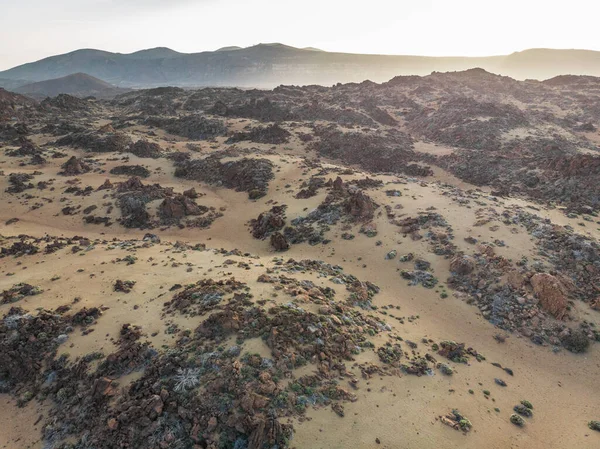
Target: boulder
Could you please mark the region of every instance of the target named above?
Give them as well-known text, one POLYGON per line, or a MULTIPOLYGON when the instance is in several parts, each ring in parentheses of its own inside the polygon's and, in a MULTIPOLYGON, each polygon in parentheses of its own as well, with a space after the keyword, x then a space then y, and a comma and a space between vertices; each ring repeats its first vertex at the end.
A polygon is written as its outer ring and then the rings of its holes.
POLYGON ((191 199, 197 199, 199 196, 195 189, 193 187, 188 190, 183 191, 183 195, 191 199))
POLYGON ((369 220, 373 218, 376 205, 368 195, 359 190, 352 193, 346 204, 346 212, 358 220, 369 220))
POLYGON ((109 179, 106 179, 104 183, 100 186, 99 186, 97 190, 108 190, 113 188, 113 184, 111 183, 109 179))
POLYGON ((474 259, 470 256, 466 255, 458 255, 451 260, 450 265, 450 271, 459 275, 467 275, 473 272, 475 268, 475 263, 474 259))
POLYGON ((204 211, 195 202, 188 197, 183 195, 176 195, 178 196, 165 198, 159 207, 159 215, 164 219, 180 219, 189 215, 201 215, 204 211))
POLYGON ((556 277, 546 273, 537 273, 530 280, 534 292, 540 302, 541 307, 556 318, 561 320, 565 317, 567 310, 567 294, 564 287, 556 277))
POLYGON ((62 170, 61 174, 67 176, 74 176, 89 172, 91 169, 82 159, 78 159, 76 156, 72 156, 70 159, 61 166, 62 170))
POLYGON ((338 176, 333 183, 333 190, 338 192, 343 191, 343 180, 338 176))
POLYGON ((141 158, 157 158, 161 157, 162 153, 161 147, 158 144, 144 140, 139 140, 130 146, 129 152, 141 158))
POLYGON ((279 232, 277 232, 271 235, 271 237, 270 242, 272 247, 277 251, 284 251, 288 250, 290 246, 287 240, 284 236, 284 235, 279 232))
POLYGON ((260 214, 257 218, 250 221, 251 232, 254 238, 260 239, 264 239, 273 233, 282 229, 285 225, 285 210, 287 206, 283 205, 273 207, 268 211, 260 214))

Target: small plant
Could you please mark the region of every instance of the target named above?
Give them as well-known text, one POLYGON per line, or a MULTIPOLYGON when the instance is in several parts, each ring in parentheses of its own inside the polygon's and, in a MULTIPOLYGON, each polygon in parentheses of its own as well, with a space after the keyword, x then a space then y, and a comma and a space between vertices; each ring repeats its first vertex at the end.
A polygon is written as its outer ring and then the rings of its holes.
POLYGON ((454 374, 454 370, 446 364, 440 363, 438 367, 442 373, 442 374, 450 376, 454 374))
POLYGON ((61 388, 56 394, 56 398, 57 402, 61 403, 65 403, 69 398, 73 396, 73 394, 71 390, 67 388, 61 388))
POLYGON ((469 431, 472 427, 471 421, 466 418, 462 417, 464 418, 459 421, 459 425, 462 431, 469 431))
POLYGON ((490 394, 491 394, 489 390, 483 390, 483 394, 486 396, 490 396, 490 394))
POLYGON ((585 331, 581 330, 575 330, 570 332, 567 336, 562 339, 562 343, 565 348, 571 352, 576 353, 582 353, 586 351, 589 345, 589 339, 585 331))
POLYGON ((529 409, 533 409, 534 408, 531 402, 530 402, 526 400, 523 400, 519 402, 521 403, 521 404, 529 409))
POLYGON ((464 432, 469 432, 472 428, 472 424, 468 418, 460 413, 457 409, 453 409, 452 412, 443 417, 442 418, 442 422, 447 425, 452 427, 457 430, 461 430, 464 432))
POLYGON ((20 407, 24 407, 27 403, 33 399, 34 395, 31 391, 26 391, 17 401, 17 406, 20 407))
POLYGON ((403 355, 403 351, 401 349, 399 345, 396 344, 392 346, 384 346, 377 349, 377 353, 381 361, 387 364, 392 364, 396 363, 400 360, 403 355))
POLYGON ((594 430, 600 432, 600 421, 593 420, 588 423, 588 427, 592 430, 594 430))
POLYGON ((511 423, 520 427, 523 427, 525 424, 525 422, 523 418, 517 414, 512 414, 510 417, 510 421, 511 423))
POLYGON ((519 405, 514 406, 513 410, 520 415, 527 417, 531 417, 533 414, 530 408, 527 407, 521 404, 517 404, 519 405))
POLYGON ((128 255, 122 259, 128 265, 135 264, 137 260, 137 257, 130 255, 128 255))
POLYGON ((196 368, 186 368, 184 369, 179 369, 175 378, 176 384, 174 388, 175 392, 184 392, 196 388, 200 383, 200 370, 196 368))

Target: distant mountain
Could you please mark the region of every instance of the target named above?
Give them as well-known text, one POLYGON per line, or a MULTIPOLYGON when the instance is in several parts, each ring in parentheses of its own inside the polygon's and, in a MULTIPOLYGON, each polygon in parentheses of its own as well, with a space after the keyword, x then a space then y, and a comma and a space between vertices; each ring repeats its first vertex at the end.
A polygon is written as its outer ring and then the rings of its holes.
POLYGON ((329 85, 339 82, 360 82, 367 79, 378 82, 386 81, 398 75, 425 75, 435 71, 458 71, 476 67, 518 79, 544 79, 567 74, 600 76, 600 52, 583 50, 534 49, 501 56, 479 57, 435 57, 356 54, 319 51, 313 48, 301 49, 277 43, 261 44, 246 48, 225 47, 218 50, 189 54, 180 53, 166 48, 155 48, 128 54, 112 53, 98 50, 84 49, 22 65, 0 73, 0 87, 12 83, 43 81, 82 72, 101 79, 120 87, 150 87, 170 85, 183 87, 216 86, 271 87, 281 84, 316 84, 329 85))
POLYGON ((99 79, 84 73, 76 73, 64 77, 28 84, 15 89, 13 91, 38 99, 42 99, 48 97, 53 97, 60 94, 67 94, 78 97, 94 96, 100 98, 111 98, 119 94, 127 92, 128 89, 119 88, 99 79))

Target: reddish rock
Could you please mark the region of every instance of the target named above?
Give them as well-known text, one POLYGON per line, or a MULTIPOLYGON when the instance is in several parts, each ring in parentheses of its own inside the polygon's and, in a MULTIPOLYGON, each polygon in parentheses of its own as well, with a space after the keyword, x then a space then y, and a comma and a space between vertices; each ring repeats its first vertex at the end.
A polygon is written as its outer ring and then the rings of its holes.
POLYGON ((154 418, 161 415, 163 411, 164 405, 163 401, 159 395, 153 395, 149 400, 146 408, 147 412, 150 417, 154 418))
POLYGON ((196 192, 195 188, 191 188, 191 189, 184 191, 183 194, 186 197, 191 199, 195 199, 199 197, 198 193, 196 192))
POLYGON ((120 192, 123 191, 134 191, 141 190, 145 187, 140 178, 136 176, 133 176, 126 181, 119 183, 118 184, 118 189, 120 192))
POLYGON ((532 286, 535 294, 540 301, 541 307, 558 319, 562 319, 565 317, 567 310, 567 294, 564 287, 556 277, 546 273, 537 273, 530 280, 532 286))
POLYGON ((333 183, 333 190, 338 192, 343 191, 343 180, 338 176, 333 183))
POLYGON ((117 387, 112 380, 106 377, 97 379, 94 383, 93 390, 93 398, 99 398, 103 396, 110 397, 114 396, 117 392, 117 387))
POLYGON ((587 154, 578 154, 576 155, 561 156, 550 161, 545 168, 561 172, 561 174, 567 177, 580 176, 587 176, 600 175, 600 158, 595 155, 587 154))
POLYGON ((458 255, 451 260, 450 265, 450 271, 451 271, 459 275, 467 275, 473 272, 475 268, 475 263, 474 259, 470 256, 466 255, 458 255))
POLYGON ((98 129, 98 133, 114 133, 115 131, 115 130, 110 123, 108 124, 107 124, 98 129))
POLYGON ((99 186, 97 190, 108 190, 113 188, 113 184, 111 183, 109 179, 106 179, 104 183, 100 186, 99 186))
POLYGON ((178 196, 165 198, 159 207, 159 215, 165 219, 180 219, 189 215, 199 215, 203 213, 203 210, 192 200, 188 197, 183 195, 176 195, 178 196))
POLYGON ((78 159, 76 156, 72 156, 68 161, 61 165, 62 170, 59 174, 67 176, 73 176, 78 175, 89 172, 91 169, 89 165, 85 163, 82 159, 78 159))
POLYGON ((286 205, 272 207, 269 211, 260 214, 257 218, 250 221, 251 232, 254 238, 260 239, 264 239, 274 232, 282 229, 285 225, 285 213, 286 205))
POLYGON ((359 190, 352 193, 345 204, 346 212, 356 219, 359 220, 369 220, 373 218, 375 209, 377 206, 368 195, 359 190))
POLYGON ((271 235, 271 237, 270 242, 272 247, 277 251, 284 251, 288 250, 290 246, 287 240, 284 235, 279 232, 277 232, 271 235))
POLYGON ((217 418, 213 416, 209 419, 207 429, 208 432, 212 432, 217 426, 218 422, 217 418))
POLYGON ((269 274, 262 274, 257 278, 257 282, 264 283, 272 283, 276 282, 276 278, 273 277, 268 275, 269 274))

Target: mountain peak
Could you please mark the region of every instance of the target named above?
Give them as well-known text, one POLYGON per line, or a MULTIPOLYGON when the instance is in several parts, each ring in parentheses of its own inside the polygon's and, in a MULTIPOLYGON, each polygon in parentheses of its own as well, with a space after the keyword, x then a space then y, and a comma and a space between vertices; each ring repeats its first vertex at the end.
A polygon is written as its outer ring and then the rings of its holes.
POLYGON ((231 51, 241 50, 244 48, 237 46, 224 46, 226 47, 222 47, 214 51, 218 52, 231 51))
POLYGON ((141 59, 146 59, 165 58, 174 57, 182 54, 166 47, 157 47, 155 48, 147 49, 138 51, 127 55, 129 57, 133 57, 141 59))
POLYGON ((291 46, 280 43, 260 43, 258 44, 247 48, 265 48, 276 49, 295 50, 301 50, 296 47, 291 46))

